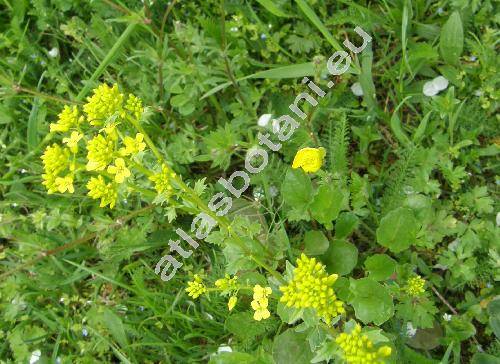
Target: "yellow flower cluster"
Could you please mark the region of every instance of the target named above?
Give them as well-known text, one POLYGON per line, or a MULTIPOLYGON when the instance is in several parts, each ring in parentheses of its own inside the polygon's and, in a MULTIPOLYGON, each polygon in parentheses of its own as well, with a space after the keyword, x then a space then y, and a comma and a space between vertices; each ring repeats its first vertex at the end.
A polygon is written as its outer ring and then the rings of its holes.
POLYGON ((266 319, 270 317, 270 313, 268 309, 267 310, 268 304, 268 297, 272 292, 271 287, 262 287, 259 285, 255 285, 253 289, 253 299, 251 303, 251 308, 255 311, 253 318, 258 321, 261 321, 262 319, 266 319))
POLYGON ((409 279, 408 278, 407 284, 405 288, 406 292, 411 296, 417 296, 425 292, 424 286, 426 281, 423 279, 418 275, 416 275, 416 276, 409 279))
POLYGON ((228 308, 230 312, 235 306, 237 302, 237 298, 233 291, 238 291, 238 286, 237 281, 238 277, 236 276, 235 275, 232 279, 227 273, 224 278, 219 279, 215 281, 215 286, 224 292, 234 293, 233 294, 229 299, 228 302, 228 308))
POLYGON ((57 123, 51 123, 49 127, 51 133, 56 132, 66 132, 80 124, 83 120, 83 116, 79 116, 79 112, 76 106, 71 107, 66 105, 63 109, 58 116, 58 120, 57 123))
POLYGON ((323 264, 317 262, 315 258, 308 258, 304 253, 297 261, 297 266, 293 272, 293 279, 285 286, 281 286, 280 290, 284 293, 280 300, 289 307, 304 308, 314 308, 319 316, 323 318, 328 324, 334 316, 335 317, 345 312, 342 301, 338 300, 332 287, 339 275, 334 274, 328 275, 323 264))
POLYGON ((121 148, 119 153, 123 156, 127 156, 134 155, 144 150, 146 146, 147 145, 143 142, 144 138, 144 135, 140 133, 137 133, 135 138, 129 137, 131 136, 126 136, 123 140, 125 147, 121 148))
POLYGON ((237 288, 237 282, 238 278, 239 277, 235 276, 231 279, 230 275, 226 274, 224 278, 219 279, 215 281, 215 286, 220 289, 223 290, 236 290, 237 288))
POLYGON ((148 178, 155 183, 155 189, 158 194, 166 193, 166 195, 172 194, 173 188, 169 180, 176 175, 167 165, 162 165, 160 172, 153 175, 148 178))
POLYGON ((344 333, 340 334, 335 340, 342 350, 346 361, 350 364, 367 364, 384 363, 386 358, 390 356, 392 351, 389 346, 383 346, 376 350, 372 342, 365 334, 361 335, 361 326, 357 323, 356 325, 350 334, 344 333))
POLYGON ((113 159, 115 148, 115 141, 110 137, 99 134, 89 141, 87 145, 87 157, 88 161, 86 167, 87 171, 101 171, 106 169, 113 159))
POLYGON ((144 110, 142 103, 142 100, 132 94, 129 94, 126 102, 125 109, 132 113, 134 115, 135 119, 139 120, 144 110))
POLYGON ((118 192, 117 191, 117 186, 113 183, 107 183, 101 175, 95 177, 91 177, 89 181, 86 186, 89 191, 88 195, 94 199, 101 199, 100 207, 104 207, 108 205, 112 208, 115 206, 118 192))
POLYGON ((57 192, 63 193, 67 191, 71 193, 74 193, 73 184, 73 178, 71 173, 65 176, 62 176, 62 172, 69 168, 72 169, 70 161, 70 150, 54 143, 46 148, 41 158, 43 163, 45 173, 42 176, 43 180, 42 184, 47 188, 49 194, 57 192))
MULTIPOLYGON (((132 165, 128 163, 139 153, 145 150, 144 135, 140 133, 130 134, 125 121, 138 121, 144 112, 141 99, 131 94, 126 97, 120 92, 117 85, 102 84, 95 89, 83 107, 83 116, 78 106, 65 106, 58 116, 57 122, 50 124, 50 132, 65 133, 62 138, 62 143, 48 146, 41 158, 44 166, 43 182, 49 193, 60 192, 74 193, 73 182, 75 178, 75 173, 85 170, 98 173, 86 181, 89 197, 101 200, 101 207, 107 206, 114 207, 118 196, 118 186, 131 176, 130 166, 142 162, 137 158, 132 165), (86 161, 82 163, 85 157, 79 154, 79 143, 86 143, 86 161)), ((169 183, 159 179, 156 183, 157 188, 168 189, 169 183)), ((165 167, 157 178, 161 178, 169 169, 165 167)))
POLYGON ((116 84, 110 87, 106 84, 101 84, 93 91, 93 95, 87 98, 87 103, 82 107, 90 124, 94 126, 101 126, 110 117, 117 113, 120 114, 122 110, 122 106, 124 95, 120 93, 116 84))
POLYGON ((184 290, 189 294, 187 295, 195 299, 197 298, 206 292, 207 290, 201 278, 198 274, 195 274, 192 281, 188 282, 188 287, 184 290))
POLYGON ((292 166, 293 169, 301 168, 307 173, 314 173, 318 171, 322 166, 323 162, 326 152, 324 148, 320 147, 321 148, 304 148, 299 150, 296 154, 293 161, 292 166))

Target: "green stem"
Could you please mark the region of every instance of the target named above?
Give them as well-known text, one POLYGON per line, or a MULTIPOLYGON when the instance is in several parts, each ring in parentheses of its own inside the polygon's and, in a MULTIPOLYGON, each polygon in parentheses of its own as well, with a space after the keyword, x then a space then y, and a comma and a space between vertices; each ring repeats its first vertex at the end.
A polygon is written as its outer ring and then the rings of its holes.
MULTIPOLYGON (((186 193, 188 198, 202 211, 204 212, 216 221, 219 225, 222 228, 232 236, 245 254, 249 256, 255 263, 266 270, 278 280, 282 284, 286 283, 279 273, 271 267, 258 258, 252 255, 250 251, 246 247, 242 239, 237 235, 233 233, 229 222, 225 217, 219 216, 212 211, 208 207, 201 199, 192 188, 186 185, 179 176, 176 175, 171 177, 177 185, 186 193)), ((164 164, 168 166, 168 164, 142 126, 135 120, 129 117, 128 118, 129 122, 141 133, 144 135, 144 140, 160 163, 164 164)))

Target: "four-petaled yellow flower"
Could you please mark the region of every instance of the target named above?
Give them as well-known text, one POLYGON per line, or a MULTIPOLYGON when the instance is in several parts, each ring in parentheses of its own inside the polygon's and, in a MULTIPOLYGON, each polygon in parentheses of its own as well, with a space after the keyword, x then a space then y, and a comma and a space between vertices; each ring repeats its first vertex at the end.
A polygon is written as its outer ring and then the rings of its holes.
POLYGON ((321 148, 304 148, 299 150, 296 154, 293 161, 292 166, 293 169, 301 168, 307 173, 315 173, 321 168, 326 152, 324 148, 320 147, 321 148))
POLYGON ((361 327, 357 322, 351 333, 341 333, 335 340, 342 350, 344 358, 348 364, 369 364, 384 363, 386 358, 390 356, 392 351, 391 347, 387 346, 381 346, 378 350, 374 348, 373 342, 365 334, 361 334, 361 327))
POLYGON ((83 138, 83 134, 80 133, 76 131, 73 131, 68 139, 68 137, 63 138, 63 143, 65 143, 69 148, 72 153, 76 154, 78 151, 78 142, 83 138))
POLYGON ((68 192, 70 193, 74 193, 73 180, 73 176, 69 175, 68 176, 62 177, 56 177, 55 180, 55 185, 57 189, 60 193, 68 192))
POLYGON ((251 307, 255 310, 253 318, 258 321, 261 321, 262 319, 266 319, 270 317, 270 313, 268 309, 267 310, 268 304, 268 297, 272 292, 271 287, 261 287, 260 285, 256 285, 253 289, 253 299, 251 303, 251 307))
POLYGON ((137 133, 135 137, 136 138, 134 138, 127 136, 123 139, 123 143, 125 144, 125 147, 120 149, 120 154, 124 156, 133 155, 134 155, 144 150, 146 145, 143 141, 144 137, 144 135, 140 133, 137 133))
POLYGON ((126 167, 125 160, 122 158, 117 158, 115 161, 114 165, 109 166, 107 169, 108 173, 115 175, 115 181, 118 183, 123 183, 125 179, 131 175, 131 174, 130 170, 126 167))
POLYGON ((231 296, 228 301, 228 308, 230 312, 235 306, 237 302, 237 297, 235 296, 231 296))

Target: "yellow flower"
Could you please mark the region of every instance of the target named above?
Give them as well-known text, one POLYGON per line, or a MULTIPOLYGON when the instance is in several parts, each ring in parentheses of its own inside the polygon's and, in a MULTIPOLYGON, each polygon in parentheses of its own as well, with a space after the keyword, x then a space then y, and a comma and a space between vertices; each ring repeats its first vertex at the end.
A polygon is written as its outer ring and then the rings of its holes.
POLYGON ((58 116, 58 120, 57 123, 51 123, 49 127, 50 127, 50 132, 67 132, 73 127, 77 125, 82 121, 82 117, 79 117, 78 107, 74 106, 71 107, 66 105, 63 109, 58 116))
POLYGON ((46 148, 43 155, 41 157, 44 167, 45 173, 56 175, 68 167, 69 163, 69 158, 70 154, 68 148, 62 148, 59 144, 54 143, 46 148))
POLYGON ((418 275, 416 275, 416 276, 409 279, 408 278, 407 284, 405 288, 406 292, 411 296, 417 296, 425 292, 424 286, 426 281, 423 279, 418 275))
POLYGON ((233 311, 232 310, 235 306, 237 302, 237 297, 235 296, 231 296, 228 301, 228 307, 229 311, 233 311))
POLYGON ((68 139, 67 137, 63 138, 63 143, 65 143, 69 148, 72 153, 77 153, 78 151, 78 142, 83 138, 83 134, 80 133, 76 131, 73 131, 68 139))
POLYGON ((139 120, 144 110, 143 106, 142 105, 142 100, 132 94, 129 94, 126 102, 125 109, 132 113, 135 118, 135 119, 139 120))
POLYGON ((238 277, 236 276, 232 277, 231 279, 230 275, 226 274, 224 278, 219 279, 215 281, 215 286, 220 289, 223 290, 236 290, 237 288, 237 281, 238 277))
POLYGON ((87 155, 88 163, 87 161, 86 169, 90 171, 97 170, 104 170, 113 159, 114 148, 115 144, 111 137, 105 137, 101 134, 99 134, 89 141, 87 145, 87 155))
POLYGON ((122 111, 122 105, 124 96, 120 93, 116 84, 110 87, 106 84, 102 84, 93 90, 93 95, 87 98, 88 103, 83 106, 83 109, 87 116, 89 123, 94 126, 100 126, 111 116, 122 111))
POLYGON ((256 285, 253 289, 253 299, 251 303, 251 307, 255 310, 253 318, 258 321, 261 321, 262 319, 266 319, 270 317, 270 313, 267 308, 268 306, 268 297, 272 292, 271 287, 261 287, 260 285, 256 285))
POLYGON ((321 148, 304 148, 299 150, 296 154, 293 161, 292 166, 293 169, 301 168, 308 173, 315 173, 321 168, 326 152, 324 148, 320 147, 321 148))
POLYGON ((47 189, 47 193, 50 194, 54 193, 58 191, 55 181, 57 177, 56 175, 49 173, 42 174, 42 176, 43 181, 42 183, 47 189))
POLYGON ((55 180, 55 185, 57 189, 60 193, 68 192, 70 193, 74 193, 73 180, 73 176, 69 175, 68 175, 64 177, 56 177, 55 180))
POLYGON ((107 169, 108 173, 115 175, 115 181, 118 183, 123 183, 125 179, 131 175, 130 171, 126 166, 125 162, 123 158, 117 158, 114 165, 109 166, 107 169))
POLYGON ((155 190, 160 194, 165 193, 168 195, 173 191, 173 187, 171 185, 169 181, 171 177, 175 176, 175 172, 173 172, 167 165, 162 165, 162 168, 160 172, 148 178, 155 183, 155 190))
POLYGON ((201 278, 198 274, 195 274, 192 281, 188 282, 188 287, 184 289, 186 290, 184 291, 188 292, 188 296, 192 297, 194 299, 198 298, 200 296, 206 292, 207 290, 201 278))
POLYGON ((333 286, 339 275, 334 274, 328 275, 323 264, 317 262, 315 258, 308 258, 304 253, 297 261, 297 266, 293 272, 293 279, 285 286, 281 286, 280 290, 284 293, 280 300, 289 307, 304 308, 314 308, 319 316, 323 318, 328 324, 334 316, 335 317, 345 312, 342 301, 338 300, 334 292, 333 286))
POLYGON ((108 204, 111 209, 115 206, 117 197, 117 189, 115 183, 106 183, 103 177, 100 174, 97 178, 92 176, 86 186, 89 191, 88 195, 94 199, 101 199, 100 207, 104 207, 108 204))
POLYGON ((367 335, 361 334, 361 326, 358 323, 350 333, 341 333, 335 340, 342 350, 344 358, 348 364, 369 364, 384 363, 386 358, 391 355, 392 349, 388 346, 380 347, 377 351, 374 347, 373 342, 369 339, 367 335))
POLYGON ((124 156, 133 155, 137 154, 139 152, 144 150, 146 145, 143 141, 144 137, 144 135, 140 133, 136 133, 135 139, 131 137, 127 136, 123 139, 123 143, 125 144, 125 147, 120 150, 120 154, 124 156))

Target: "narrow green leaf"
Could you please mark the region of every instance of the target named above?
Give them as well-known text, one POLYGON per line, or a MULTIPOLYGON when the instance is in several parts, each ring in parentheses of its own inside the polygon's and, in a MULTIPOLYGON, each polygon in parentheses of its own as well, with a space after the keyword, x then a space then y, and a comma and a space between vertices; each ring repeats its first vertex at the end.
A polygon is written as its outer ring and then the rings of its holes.
POLYGON ((445 62, 456 66, 459 62, 460 55, 462 54, 464 43, 464 38, 462 22, 459 14, 456 10, 446 22, 441 30, 440 39, 439 45, 442 57, 445 62))
POLYGON ((269 0, 255 0, 262 6, 271 13, 279 17, 285 17, 287 18, 291 16, 287 14, 282 11, 273 1, 269 0))
POLYGON ((337 41, 328 30, 314 11, 307 3, 306 1, 302 0, 296 0, 296 2, 303 13, 308 19, 323 35, 336 51, 342 51, 343 49, 341 45, 337 41))
POLYGON ((122 46, 128 39, 137 25, 138 24, 134 22, 129 24, 125 30, 121 35, 92 75, 89 80, 86 81, 84 86, 79 93, 76 98, 77 101, 82 101, 84 98, 93 87, 94 82, 100 77, 106 68, 111 62, 122 46))

